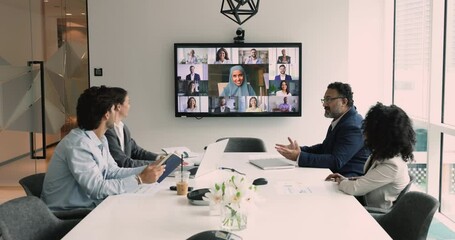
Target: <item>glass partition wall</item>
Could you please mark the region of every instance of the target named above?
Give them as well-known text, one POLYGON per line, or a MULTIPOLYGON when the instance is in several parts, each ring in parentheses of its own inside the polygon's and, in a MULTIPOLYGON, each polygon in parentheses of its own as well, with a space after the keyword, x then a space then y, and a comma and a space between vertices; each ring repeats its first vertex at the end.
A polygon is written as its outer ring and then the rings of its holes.
POLYGON ((455 222, 455 108, 452 106, 455 101, 455 25, 455 0, 446 0, 446 16, 444 50, 444 77, 442 85, 442 110, 441 125, 442 129, 441 134, 442 147, 441 148, 442 153, 441 162, 441 213, 443 214, 455 222))
POLYGON ((86 0, 0 0, 0 31, 2 35, 0 41, 0 186, 18 186, 18 179, 39 172, 45 172, 51 153, 47 147, 57 143, 61 138, 75 123, 75 109, 77 98, 89 85, 86 6, 86 0))
POLYGON ((393 102, 404 109, 413 118, 417 140, 414 153, 416 161, 410 164, 410 170, 416 177, 416 188, 440 199, 440 213, 455 223, 455 108, 453 108, 455 85, 455 0, 395 0, 395 33, 394 46, 395 50, 394 67, 394 97, 393 102))

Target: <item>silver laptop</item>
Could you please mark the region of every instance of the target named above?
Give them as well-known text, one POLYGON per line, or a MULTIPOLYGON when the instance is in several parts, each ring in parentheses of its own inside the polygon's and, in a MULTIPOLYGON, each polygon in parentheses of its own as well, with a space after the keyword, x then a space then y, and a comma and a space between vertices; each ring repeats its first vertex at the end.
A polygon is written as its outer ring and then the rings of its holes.
POLYGON ((189 169, 187 169, 191 172, 190 178, 196 178, 216 170, 220 167, 220 165, 224 152, 224 151, 229 140, 230 139, 226 139, 218 142, 212 143, 208 145, 205 152, 202 157, 202 158, 198 167, 193 167, 189 169))
POLYGON ((294 164, 287 162, 286 162, 284 158, 269 158, 267 159, 259 159, 249 160, 250 163, 264 170, 279 169, 285 169, 294 168, 295 166, 294 164))

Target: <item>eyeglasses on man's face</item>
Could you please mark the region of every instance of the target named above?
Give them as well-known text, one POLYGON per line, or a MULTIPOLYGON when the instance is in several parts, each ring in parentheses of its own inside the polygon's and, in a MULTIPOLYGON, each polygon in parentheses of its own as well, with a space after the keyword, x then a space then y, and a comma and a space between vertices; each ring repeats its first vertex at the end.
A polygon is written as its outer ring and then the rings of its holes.
POLYGON ((339 96, 337 97, 326 97, 322 99, 321 98, 321 103, 323 104, 332 102, 334 100, 342 98, 346 98, 343 96, 339 96))

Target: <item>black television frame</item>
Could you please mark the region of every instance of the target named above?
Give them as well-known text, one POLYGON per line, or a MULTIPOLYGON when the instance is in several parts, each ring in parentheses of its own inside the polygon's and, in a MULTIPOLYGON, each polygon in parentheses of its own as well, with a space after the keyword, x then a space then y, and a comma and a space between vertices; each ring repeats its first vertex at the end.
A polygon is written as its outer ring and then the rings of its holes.
MULTIPOLYGON (((302 116, 302 43, 296 42, 285 42, 277 43, 272 42, 268 43, 174 43, 174 84, 175 88, 174 97, 174 107, 175 117, 193 117, 197 118, 208 117, 298 117, 302 116), (292 80, 299 87, 297 95, 293 95, 293 100, 298 106, 295 112, 276 112, 272 111, 258 112, 233 112, 222 114, 211 112, 210 106, 211 98, 216 95, 209 95, 209 104, 208 112, 185 112, 179 111, 179 97, 183 97, 186 95, 181 95, 182 82, 187 81, 182 79, 183 75, 179 76, 179 66, 183 65, 186 67, 196 64, 187 63, 183 63, 179 49, 218 49, 222 47, 228 49, 240 49, 244 51, 254 48, 257 49, 275 49, 284 49, 297 48, 297 53, 298 61, 290 64, 296 65, 298 70, 293 71, 297 72, 298 80, 292 80)), ((271 63, 269 60, 267 65, 270 65, 278 67, 280 63, 273 63, 277 61, 275 59, 271 63)), ((210 65, 217 65, 210 62, 202 63, 202 64, 206 64, 208 69, 210 65)), ((244 66, 247 64, 241 63, 234 63, 228 65, 240 65, 244 66)), ((268 94, 262 96, 270 98, 272 96, 268 94)), ((272 81, 270 75, 268 81, 272 81)), ((270 87, 266 89, 267 94, 270 87)), ((271 72, 267 69, 269 74, 271 72)), ((207 84, 210 79, 208 79, 207 84)))

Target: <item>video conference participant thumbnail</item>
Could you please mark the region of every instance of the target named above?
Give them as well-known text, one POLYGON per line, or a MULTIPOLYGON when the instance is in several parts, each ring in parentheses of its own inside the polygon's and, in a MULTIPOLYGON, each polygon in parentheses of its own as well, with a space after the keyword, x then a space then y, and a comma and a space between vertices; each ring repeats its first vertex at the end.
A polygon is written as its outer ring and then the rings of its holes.
POLYGON ((295 96, 269 96, 269 107, 270 111, 275 112, 296 112, 299 110, 298 107, 298 103, 299 97, 295 96))
POLYGON ((228 113, 232 111, 236 111, 235 106, 235 97, 226 97, 223 96, 219 97, 214 97, 210 99, 214 100, 211 102, 213 107, 214 106, 215 106, 212 111, 214 113, 228 113), (215 101, 218 104, 214 104, 215 101))
POLYGON ((240 65, 235 65, 230 68, 229 77, 229 82, 220 95, 221 96, 255 96, 256 94, 254 90, 248 82, 247 78, 248 78, 244 68, 240 65))
POLYGON ((195 113, 204 112, 208 112, 208 96, 179 96, 178 99, 178 111, 180 112, 195 113))
POLYGON ((207 48, 179 48, 177 51, 177 58, 178 64, 207 64, 207 48))
POLYGON ((265 64, 268 62, 267 59, 263 59, 262 54, 265 58, 267 55, 267 50, 262 50, 254 48, 253 48, 249 50, 240 49, 239 52, 239 58, 244 60, 242 62, 245 64, 265 64))
POLYGON ((176 79, 176 83, 178 87, 178 95, 183 96, 208 96, 207 64, 187 65, 189 64, 177 64, 177 70, 178 78, 176 79))
POLYGON ((268 72, 268 65, 266 64, 226 65, 219 65, 209 64, 208 69, 209 86, 208 93, 209 96, 222 96, 229 97, 252 96, 266 95, 266 89, 264 77, 268 72))
POLYGON ((279 74, 275 76, 275 80, 277 81, 286 80, 292 80, 292 79, 291 75, 290 75, 286 73, 286 65, 282 64, 280 65, 279 66, 279 74))
POLYGON ((277 64, 291 64, 291 57, 286 54, 286 49, 282 49, 281 52, 282 55, 278 57, 277 62, 277 64))

